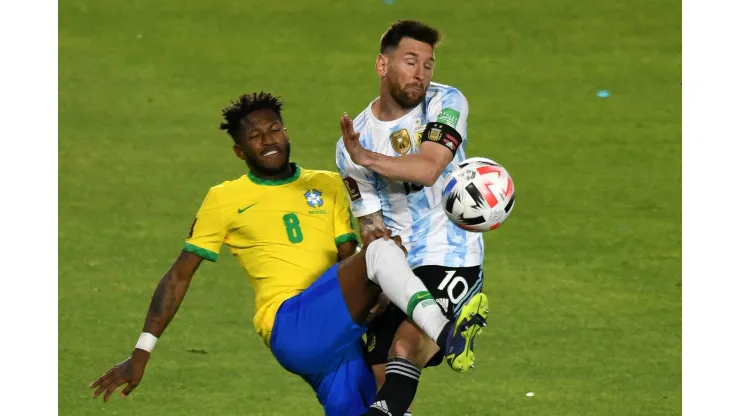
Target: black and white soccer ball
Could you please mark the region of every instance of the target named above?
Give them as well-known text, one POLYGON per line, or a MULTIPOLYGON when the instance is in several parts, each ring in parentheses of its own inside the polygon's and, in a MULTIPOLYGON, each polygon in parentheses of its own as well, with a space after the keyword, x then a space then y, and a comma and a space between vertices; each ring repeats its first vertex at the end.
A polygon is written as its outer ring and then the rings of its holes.
POLYGON ((465 230, 475 232, 484 232, 498 228, 509 216, 514 207, 515 199, 515 191, 513 181, 507 170, 503 166, 492 160, 479 157, 463 160, 445 179, 443 194, 444 208, 446 214, 451 221, 465 230))

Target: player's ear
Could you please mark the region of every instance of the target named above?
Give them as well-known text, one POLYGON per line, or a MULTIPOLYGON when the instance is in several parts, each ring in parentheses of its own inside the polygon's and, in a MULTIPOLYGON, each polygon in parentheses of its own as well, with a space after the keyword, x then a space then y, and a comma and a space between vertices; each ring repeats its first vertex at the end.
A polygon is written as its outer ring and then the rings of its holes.
POLYGON ((381 78, 386 76, 387 72, 388 60, 388 58, 382 54, 379 54, 376 60, 376 72, 381 78))
POLYGON ((235 154, 238 158, 242 160, 246 160, 246 155, 238 144, 234 144, 233 146, 233 150, 235 154))

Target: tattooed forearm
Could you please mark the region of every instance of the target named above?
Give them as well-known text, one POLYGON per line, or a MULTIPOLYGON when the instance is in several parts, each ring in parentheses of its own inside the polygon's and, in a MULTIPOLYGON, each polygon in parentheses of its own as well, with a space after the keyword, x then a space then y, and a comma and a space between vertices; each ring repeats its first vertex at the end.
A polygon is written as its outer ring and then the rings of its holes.
POLYGON ((383 230, 386 228, 384 224, 382 215, 382 211, 377 211, 377 212, 363 216, 358 218, 359 225, 361 233, 365 233, 377 229, 383 230))
POLYGON ((150 304, 144 327, 144 332, 148 332, 158 337, 162 334, 167 326, 174 317, 179 307, 183 300, 188 288, 192 277, 192 273, 185 273, 178 271, 176 265, 162 277, 155 291, 150 304))

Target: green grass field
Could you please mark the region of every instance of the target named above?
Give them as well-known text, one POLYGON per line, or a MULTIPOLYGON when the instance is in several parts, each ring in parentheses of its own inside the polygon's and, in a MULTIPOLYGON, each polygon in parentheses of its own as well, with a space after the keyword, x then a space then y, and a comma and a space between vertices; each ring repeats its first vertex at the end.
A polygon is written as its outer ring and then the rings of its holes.
POLYGON ((340 135, 339 118, 343 110, 356 116, 378 92, 374 61, 381 32, 398 18, 417 18, 439 27, 447 38, 437 53, 436 81, 457 86, 470 103, 468 155, 490 157, 504 164, 514 176, 518 197, 513 215, 501 229, 486 235, 485 287, 493 305, 489 328, 479 339, 476 371, 460 376, 443 366, 423 373, 415 415, 585 416, 590 415, 681 415, 681 2, 675 1, 617 0, 597 2, 584 0, 454 1, 397 0, 393 5, 375 1, 112 0, 103 2, 71 0, 59 4, 59 409, 61 415, 322 415, 310 387, 281 369, 259 340, 251 324, 254 303, 248 280, 230 257, 202 266, 180 311, 156 349, 142 384, 130 398, 106 404, 92 399, 87 385, 108 367, 126 358, 138 337, 153 289, 180 249, 208 187, 243 174, 246 167, 232 155, 229 138, 218 130, 221 109, 242 92, 264 89, 283 95, 295 161, 307 167, 334 170, 334 145, 340 135), (609 89, 611 98, 597 98, 599 89, 609 89))

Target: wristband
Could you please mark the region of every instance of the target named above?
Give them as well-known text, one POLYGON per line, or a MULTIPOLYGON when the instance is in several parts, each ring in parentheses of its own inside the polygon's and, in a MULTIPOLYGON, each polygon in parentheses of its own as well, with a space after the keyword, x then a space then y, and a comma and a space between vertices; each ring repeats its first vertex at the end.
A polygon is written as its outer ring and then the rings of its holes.
POLYGON ((142 333, 134 349, 140 349, 151 353, 158 340, 156 336, 146 332, 142 333))

